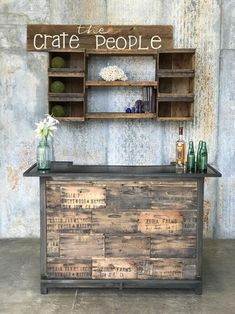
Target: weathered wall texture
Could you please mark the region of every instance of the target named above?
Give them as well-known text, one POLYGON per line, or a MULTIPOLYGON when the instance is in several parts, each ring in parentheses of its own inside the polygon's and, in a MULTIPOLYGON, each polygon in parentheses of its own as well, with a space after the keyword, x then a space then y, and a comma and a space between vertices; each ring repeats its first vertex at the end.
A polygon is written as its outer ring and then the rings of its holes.
MULTIPOLYGON (((234 1, 204 0, 84 0, 77 1, 68 0, 0 0, 0 84, 1 114, 0 129, 1 133, 0 168, 1 185, 0 190, 0 237, 22 237, 39 235, 39 220, 38 179, 22 178, 23 171, 35 161, 36 140, 33 133, 34 123, 40 120, 47 111, 47 67, 48 57, 46 53, 26 53, 26 25, 30 23, 71 24, 169 24, 174 26, 174 47, 197 47, 196 58, 196 81, 195 118, 193 122, 183 124, 148 121, 90 121, 74 124, 62 123, 55 137, 54 150, 56 160, 72 160, 77 163, 87 164, 164 164, 174 160, 175 141, 179 125, 184 125, 186 140, 193 139, 196 143, 200 139, 206 140, 209 146, 209 161, 223 171, 223 179, 206 179, 205 204, 205 237, 235 237, 235 200, 233 191, 235 187, 234 148, 234 121, 235 115, 233 86, 235 53, 234 48, 234 1)), ((108 99, 103 95, 99 95, 95 108, 100 109, 108 99)), ((115 93, 111 91, 107 96, 109 101, 121 105, 115 93)), ((147 72, 151 75, 151 63, 149 63, 147 72)))

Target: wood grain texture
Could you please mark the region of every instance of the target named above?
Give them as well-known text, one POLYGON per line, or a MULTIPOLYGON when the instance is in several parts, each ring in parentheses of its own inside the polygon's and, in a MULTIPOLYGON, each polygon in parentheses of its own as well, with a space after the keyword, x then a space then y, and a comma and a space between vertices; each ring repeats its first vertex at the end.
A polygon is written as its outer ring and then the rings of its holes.
POLYGON ((160 258, 164 257, 179 258, 191 258, 196 256, 196 237, 194 236, 160 236, 156 237, 151 237, 151 258, 160 258))
POLYGON ((86 259, 95 256, 99 257, 104 256, 104 238, 103 234, 90 234, 86 235, 80 234, 61 234, 60 237, 60 257, 71 259, 78 258, 86 259))
MULTIPOLYGON (((89 49, 94 50, 96 47, 96 40, 94 32, 98 32, 101 27, 104 31, 108 33, 103 35, 105 38, 110 37, 117 38, 121 36, 126 38, 130 35, 137 36, 142 35, 142 47, 145 47, 150 44, 151 37, 156 35, 160 36, 162 40, 161 45, 162 45, 161 49, 172 48, 173 46, 173 27, 168 25, 127 25, 129 26, 117 25, 114 26, 110 25, 93 25, 90 33, 78 34, 78 25, 52 25, 32 24, 27 26, 27 51, 41 51, 35 49, 33 41, 35 34, 44 34, 52 36, 61 34, 64 32, 69 35, 65 37, 65 48, 54 48, 52 45, 52 40, 48 40, 47 48, 42 50, 43 51, 57 50, 62 51, 76 51, 76 49, 71 49, 69 46, 69 38, 74 34, 79 36, 79 49, 86 49, 89 54, 89 49)), ((82 31, 88 30, 89 25, 82 25, 83 28, 82 31)), ((133 47, 133 51, 138 50, 138 46, 133 47)), ((151 45, 149 51, 156 52, 156 49, 151 49, 151 45)), ((99 47, 101 49, 107 48, 104 45, 99 47)), ((116 49, 110 49, 113 51, 121 51, 116 49)))
POLYGON ((141 236, 134 234, 135 235, 118 236, 114 236, 106 235, 105 238, 105 256, 108 257, 150 257, 150 238, 141 236))
POLYGON ((47 276, 53 278, 66 278, 87 279, 91 279, 92 270, 92 266, 91 259, 89 261, 88 259, 84 260, 76 259, 68 260, 57 258, 51 258, 47 259, 47 276))
POLYGON ((96 233, 128 233, 137 232, 137 215, 136 211, 124 212, 115 213, 110 211, 107 211, 107 209, 103 210, 93 210, 92 213, 92 231, 96 233))
POLYGON ((132 259, 122 258, 93 258, 92 261, 92 279, 137 279, 137 266, 136 262, 132 259))
POLYGON ((47 233, 47 257, 59 257, 60 249, 59 235, 58 233, 50 232, 51 233, 47 233))
POLYGON ((196 275, 196 259, 164 258, 155 258, 157 259, 152 259, 146 260, 148 259, 138 261, 138 279, 163 279, 167 280, 182 279, 195 279, 196 275))

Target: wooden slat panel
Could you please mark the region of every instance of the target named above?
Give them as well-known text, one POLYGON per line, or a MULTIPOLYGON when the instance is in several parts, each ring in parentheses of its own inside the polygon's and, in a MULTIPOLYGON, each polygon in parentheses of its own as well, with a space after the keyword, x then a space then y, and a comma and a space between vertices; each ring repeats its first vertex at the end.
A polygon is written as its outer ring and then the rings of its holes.
POLYGON ((196 234, 196 211, 180 211, 171 209, 173 210, 159 210, 143 211, 139 213, 138 218, 138 231, 145 234, 168 235, 172 234, 173 235, 192 234, 196 234))
POLYGON ((47 211, 47 231, 48 233, 53 232, 58 232, 62 233, 71 232, 86 232, 90 231, 91 227, 91 212, 86 212, 70 211, 66 212, 56 211, 47 211))
POLYGON ((126 236, 111 236, 107 235, 105 238, 105 256, 108 257, 145 257, 150 257, 150 238, 136 235, 126 236))
POLYGON ((163 236, 159 236, 155 238, 151 238, 151 258, 164 257, 171 257, 175 258, 184 257, 184 258, 195 257, 196 253, 196 237, 194 236, 168 236, 170 237, 163 236))
POLYGON ((104 210, 93 210, 92 213, 92 231, 98 233, 115 233, 119 232, 128 233, 136 232, 137 230, 137 213, 133 211, 127 212, 118 212, 120 213, 109 212, 108 213, 106 209, 104 210))
POLYGON ((92 256, 96 256, 100 257, 104 256, 104 236, 101 234, 91 234, 87 235, 79 234, 61 234, 60 239, 60 257, 67 258, 86 258, 84 259, 91 258, 92 256))
POLYGON ((135 261, 131 259, 121 258, 93 258, 92 261, 92 279, 137 279, 137 265, 135 261))
POLYGON ((163 279, 167 280, 182 279, 195 279, 196 273, 196 263, 195 259, 187 259, 165 258, 155 258, 157 259, 142 260, 138 261, 138 279, 163 279))
POLYGON ((92 266, 91 259, 89 260, 81 260, 77 259, 67 260, 56 258, 58 259, 51 259, 51 258, 47 260, 47 273, 48 277, 57 278, 62 278, 91 279, 92 271, 92 266))

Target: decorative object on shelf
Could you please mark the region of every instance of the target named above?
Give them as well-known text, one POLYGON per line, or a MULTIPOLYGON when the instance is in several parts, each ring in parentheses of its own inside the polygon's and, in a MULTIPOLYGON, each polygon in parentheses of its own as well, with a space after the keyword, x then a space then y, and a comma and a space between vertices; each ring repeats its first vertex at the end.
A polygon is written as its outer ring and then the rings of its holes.
POLYGON ((54 81, 51 85, 51 92, 56 93, 63 93, 65 89, 65 87, 64 83, 58 80, 54 81))
POLYGON ((65 108, 61 105, 54 105, 51 110, 51 114, 55 117, 64 117, 66 112, 65 113, 65 108))
POLYGON ((127 77, 122 69, 117 66, 109 66, 102 68, 99 74, 99 75, 103 80, 108 81, 118 81, 116 80, 125 81, 127 80, 127 77))
POLYGON ((201 147, 200 151, 199 152, 200 158, 199 156, 199 161, 198 168, 199 172, 203 172, 206 173, 207 171, 208 156, 206 142, 203 141, 201 147))
POLYGON ((59 124, 59 121, 55 119, 50 115, 46 115, 46 118, 38 123, 36 123, 37 127, 35 131, 36 133, 36 138, 37 136, 40 140, 39 144, 37 148, 37 168, 40 170, 46 170, 50 169, 51 159, 51 146, 49 140, 53 135, 53 133, 57 128, 56 124, 59 124))
POLYGON ((65 62, 64 58, 60 57, 61 56, 57 56, 51 59, 51 67, 54 68, 65 68, 65 62))
POLYGON ((128 107, 126 110, 126 113, 131 113, 131 108, 128 107))
POLYGON ((136 113, 142 113, 145 111, 143 109, 144 105, 143 101, 139 99, 140 100, 136 100, 135 104, 136 108, 136 113))
POLYGON ((191 173, 195 172, 195 157, 193 141, 191 141, 190 140, 189 145, 187 156, 187 171, 191 173))

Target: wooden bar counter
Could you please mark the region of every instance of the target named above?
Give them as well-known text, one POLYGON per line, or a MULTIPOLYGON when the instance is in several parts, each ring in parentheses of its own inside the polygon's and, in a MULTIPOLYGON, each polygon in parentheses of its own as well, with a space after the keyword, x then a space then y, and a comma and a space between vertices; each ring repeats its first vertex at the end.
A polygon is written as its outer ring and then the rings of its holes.
POLYGON ((35 164, 23 174, 28 177, 40 177, 41 247, 41 292, 46 294, 49 288, 110 287, 121 288, 188 288, 193 289, 200 294, 202 290, 202 276, 201 271, 202 257, 204 177, 221 177, 219 172, 209 165, 206 173, 176 173, 175 165, 163 166, 80 166, 67 162, 54 162, 50 171, 38 171, 35 164))

